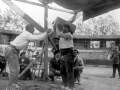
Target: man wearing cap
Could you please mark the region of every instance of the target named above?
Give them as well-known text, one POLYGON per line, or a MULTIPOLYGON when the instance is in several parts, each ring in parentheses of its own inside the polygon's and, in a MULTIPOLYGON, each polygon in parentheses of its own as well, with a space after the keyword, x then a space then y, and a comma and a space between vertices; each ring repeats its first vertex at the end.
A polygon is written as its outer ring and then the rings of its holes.
POLYGON ((60 69, 60 54, 59 50, 57 50, 52 53, 54 53, 54 57, 50 60, 49 70, 50 70, 49 74, 49 78, 54 82, 54 76, 61 76, 60 69))
POLYGON ((78 85, 80 85, 81 77, 81 73, 83 72, 84 64, 83 59, 77 55, 79 54, 78 50, 75 49, 74 52, 75 56, 74 61, 74 69, 73 67, 74 71, 74 80, 77 81, 78 81, 78 85))
POLYGON ((51 32, 51 30, 46 30, 46 32, 36 35, 32 34, 34 33, 34 26, 30 24, 29 24, 25 26, 26 30, 24 31, 12 41, 11 41, 9 46, 7 47, 6 48, 5 53, 5 57, 8 62, 8 64, 10 71, 8 86, 8 89, 6 90, 9 90, 13 84, 17 87, 19 87, 17 84, 19 72, 20 70, 19 62, 18 61, 19 55, 19 51, 22 50, 27 49, 29 43, 32 42, 39 41, 43 40, 46 36, 47 34, 51 32))

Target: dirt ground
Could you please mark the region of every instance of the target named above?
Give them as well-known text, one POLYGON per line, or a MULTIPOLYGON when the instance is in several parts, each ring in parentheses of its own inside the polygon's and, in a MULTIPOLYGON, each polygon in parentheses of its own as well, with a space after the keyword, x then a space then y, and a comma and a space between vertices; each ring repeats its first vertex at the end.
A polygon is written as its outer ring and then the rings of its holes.
MULTIPOLYGON (((75 84, 75 90, 120 90, 120 79, 118 79, 118 74, 116 74, 116 78, 110 78, 110 77, 112 74, 112 68, 98 67, 85 67, 83 72, 82 75, 81 81, 81 85, 79 85, 75 84)), ((59 89, 62 84, 61 81, 61 79, 58 79, 54 82, 56 83, 52 83, 51 81, 46 82, 44 81, 19 81, 19 83, 21 86, 21 90, 61 90, 59 89)), ((1 78, 0 83, 0 90, 4 90, 4 89, 6 86, 8 80, 5 78, 1 78)))

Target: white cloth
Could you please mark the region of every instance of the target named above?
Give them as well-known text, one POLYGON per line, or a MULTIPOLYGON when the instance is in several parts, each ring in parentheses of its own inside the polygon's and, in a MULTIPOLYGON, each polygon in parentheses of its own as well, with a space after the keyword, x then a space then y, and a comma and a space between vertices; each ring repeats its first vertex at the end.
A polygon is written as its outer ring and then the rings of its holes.
POLYGON ((59 45, 59 49, 62 49, 69 48, 73 47, 73 36, 69 33, 71 35, 71 39, 69 40, 68 40, 64 38, 60 37, 59 45))
POLYGON ((22 59, 22 63, 23 63, 25 59, 22 59))
POLYGON ((17 48, 17 49, 22 50, 27 48, 29 43, 32 42, 36 41, 40 41, 44 39, 46 37, 47 33, 45 32, 38 35, 35 35, 27 31, 24 31, 24 32, 20 34, 20 35, 15 38, 15 40, 11 41, 10 44, 11 44, 17 48))

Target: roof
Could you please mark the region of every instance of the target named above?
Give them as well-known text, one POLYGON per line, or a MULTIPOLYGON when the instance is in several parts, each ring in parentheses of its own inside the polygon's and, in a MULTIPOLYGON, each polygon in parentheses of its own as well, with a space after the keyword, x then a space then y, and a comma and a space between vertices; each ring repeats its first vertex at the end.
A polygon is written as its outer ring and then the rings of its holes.
POLYGON ((97 16, 110 11, 115 9, 120 8, 120 0, 51 0, 54 2, 63 7, 67 9, 73 10, 77 11, 75 10, 79 11, 83 11, 83 18, 84 20, 97 16))
POLYGON ((0 29, 0 33, 3 34, 10 34, 19 35, 21 32, 13 30, 6 30, 0 29))
POLYGON ((106 35, 108 36, 102 35, 93 36, 89 36, 83 35, 85 36, 81 35, 78 35, 74 34, 73 37, 75 39, 120 39, 120 35, 106 35))

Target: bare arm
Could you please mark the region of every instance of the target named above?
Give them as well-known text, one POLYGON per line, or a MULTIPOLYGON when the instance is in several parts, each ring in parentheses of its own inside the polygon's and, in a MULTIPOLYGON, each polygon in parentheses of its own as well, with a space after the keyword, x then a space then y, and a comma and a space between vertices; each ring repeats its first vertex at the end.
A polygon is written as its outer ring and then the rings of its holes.
POLYGON ((60 32, 60 31, 56 26, 56 32, 58 36, 59 37, 60 37, 70 40, 72 38, 70 33, 64 33, 60 32))
POLYGON ((44 40, 47 34, 45 31, 44 33, 43 33, 36 35, 31 34, 27 36, 27 39, 32 42, 37 41, 39 41, 44 40))

